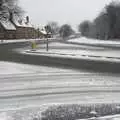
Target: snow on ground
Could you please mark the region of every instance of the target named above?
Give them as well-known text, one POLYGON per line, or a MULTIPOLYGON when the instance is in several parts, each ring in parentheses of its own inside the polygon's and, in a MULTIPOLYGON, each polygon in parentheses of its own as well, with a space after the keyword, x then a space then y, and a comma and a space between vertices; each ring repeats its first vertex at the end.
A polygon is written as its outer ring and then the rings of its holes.
POLYGON ((38 55, 46 56, 55 57, 62 58, 67 59, 65 58, 74 59, 78 59, 87 60, 100 61, 104 61, 111 62, 120 63, 120 58, 118 57, 112 57, 98 56, 81 54, 83 55, 78 54, 80 55, 72 54, 68 54, 64 53, 66 54, 62 53, 48 52, 39 51, 41 52, 37 51, 38 52, 32 51, 26 51, 24 52, 20 52, 23 54, 35 55, 40 56, 38 55))
POLYGON ((0 114, 0 120, 15 120, 11 117, 13 116, 8 116, 7 113, 4 112, 0 114))
POLYGON ((82 38, 71 39, 67 41, 73 43, 77 43, 81 44, 79 43, 84 44, 98 45, 105 45, 116 46, 120 46, 120 41, 118 40, 119 41, 115 40, 111 41, 113 40, 104 40, 92 39, 84 37, 80 37, 82 38))
POLYGON ((69 72, 73 72, 73 70, 62 69, 49 67, 43 66, 37 66, 33 65, 21 64, 9 62, 6 62, 0 61, 0 75, 17 74, 33 73, 42 73, 40 74, 45 73, 57 73, 62 72, 60 73, 69 72))
MULTIPOLYGON (((19 120, 17 119, 22 120, 36 120, 40 119, 42 115, 41 116, 41 112, 47 109, 48 107, 45 106, 45 108, 41 107, 44 109, 38 108, 34 108, 34 107, 30 109, 24 109, 24 111, 20 110, 21 111, 12 111, 7 113, 5 112, 0 113, 0 120, 19 120)), ((93 120, 97 120, 95 119, 100 120, 120 120, 120 115, 119 114, 117 115, 112 115, 100 117, 96 118, 94 117, 87 119, 79 119, 82 120, 91 120, 89 119, 93 120)))
POLYGON ((93 56, 97 56, 108 57, 120 57, 120 53, 119 55, 120 51, 118 50, 109 49, 102 47, 98 47, 90 46, 80 45, 68 44, 56 42, 52 42, 54 43, 49 43, 49 50, 50 51, 46 52, 46 45, 42 45, 44 44, 38 46, 38 50, 37 48, 36 52, 43 52, 52 54, 52 53, 64 55, 73 55, 77 57, 78 56, 84 55, 91 56, 89 55, 93 56), (109 53, 111 54, 108 54, 109 53))
POLYGON ((11 43, 21 42, 25 42, 35 40, 33 39, 17 39, 19 40, 15 39, 17 40, 0 40, 1 41, 0 44, 11 43))
POLYGON ((43 40, 41 39, 17 39, 19 40, 15 39, 17 40, 1 40, 1 43, 0 44, 11 43, 24 42, 29 42, 37 40, 43 40))
POLYGON ((119 55, 120 51, 118 50, 108 49, 100 47, 97 47, 97 48, 93 46, 94 47, 90 46, 91 47, 87 46, 76 45, 60 43, 55 42, 53 43, 49 43, 49 51, 46 51, 46 46, 45 44, 39 45, 37 49, 35 50, 37 51, 27 50, 22 53, 34 55, 41 55, 55 57, 69 58, 80 59, 88 59, 106 61, 110 61, 119 62, 120 60, 120 53, 119 55))
MULTIPOLYGON (((47 40, 43 38, 43 39, 38 38, 36 39, 20 39, 8 40, 0 40, 0 44, 11 43, 26 42, 30 42, 34 41, 47 40)), ((49 38, 49 40, 53 40, 55 38, 49 38)))
MULTIPOLYGON (((106 49, 104 47, 100 47, 90 46, 89 47, 85 45, 79 45, 75 44, 77 45, 64 43, 56 42, 52 42, 48 44, 48 45, 50 49, 53 48, 59 48, 60 50, 64 49, 69 49, 74 50, 71 48, 78 49, 79 49, 87 47, 87 49, 106 49), (61 49, 60 48, 61 46, 61 49)), ((43 45, 40 44, 36 46, 39 48, 46 48, 46 44, 41 44, 43 45)))
POLYGON ((34 51, 29 51, 32 53, 40 53, 51 54, 55 55, 54 54, 58 55, 56 54, 61 55, 68 55, 78 57, 85 55, 88 56, 96 56, 100 57, 98 56, 105 57, 109 57, 120 58, 120 53, 119 55, 120 52, 118 51, 109 50, 107 51, 97 51, 83 50, 70 50, 60 49, 62 50, 56 49, 51 49, 47 52, 44 48, 44 50, 42 49, 41 49, 34 51), (109 53, 111 54, 108 54, 109 53))

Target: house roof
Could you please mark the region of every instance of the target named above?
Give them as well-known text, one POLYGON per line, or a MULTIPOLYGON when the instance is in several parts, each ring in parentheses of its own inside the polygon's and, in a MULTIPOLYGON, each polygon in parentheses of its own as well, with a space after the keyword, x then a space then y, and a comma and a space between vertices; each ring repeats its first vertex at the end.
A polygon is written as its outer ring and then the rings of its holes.
POLYGON ((48 33, 46 31, 42 29, 40 32, 45 35, 48 33))
POLYGON ((26 23, 26 20, 22 18, 18 17, 20 16, 14 15, 13 17, 13 21, 16 26, 21 27, 33 27, 31 23, 30 22, 26 23))
POLYGON ((1 19, 0 22, 4 28, 4 29, 9 30, 16 30, 15 26, 13 25, 11 21, 3 19, 1 19))
POLYGON ((48 32, 44 29, 46 28, 42 28, 40 31, 42 34, 47 35, 47 34, 51 35, 51 32, 47 33, 48 32))

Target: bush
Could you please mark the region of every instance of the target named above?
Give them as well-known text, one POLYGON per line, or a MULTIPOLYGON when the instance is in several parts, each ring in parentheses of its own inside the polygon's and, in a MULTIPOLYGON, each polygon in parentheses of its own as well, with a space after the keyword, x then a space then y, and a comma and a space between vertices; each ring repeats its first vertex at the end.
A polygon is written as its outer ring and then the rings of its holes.
POLYGON ((120 105, 114 104, 104 104, 88 105, 77 105, 73 104, 75 105, 61 105, 53 106, 49 107, 46 111, 42 112, 42 116, 45 116, 41 119, 44 120, 70 120, 81 119, 85 119, 93 117, 99 117, 103 116, 110 115, 120 114, 120 109, 119 109, 116 107, 120 105))

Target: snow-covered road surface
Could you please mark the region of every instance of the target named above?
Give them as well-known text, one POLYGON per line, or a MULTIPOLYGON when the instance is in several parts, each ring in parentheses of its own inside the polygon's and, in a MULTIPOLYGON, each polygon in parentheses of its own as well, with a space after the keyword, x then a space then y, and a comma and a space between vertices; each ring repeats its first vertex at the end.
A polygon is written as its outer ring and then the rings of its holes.
MULTIPOLYGON (((39 105, 53 103, 77 103, 75 102, 84 103, 84 100, 85 101, 89 103, 93 102, 119 102, 120 98, 119 94, 120 90, 120 82, 119 80, 120 76, 118 75, 110 75, 97 73, 93 73, 82 71, 66 70, 62 69, 60 70, 52 68, 48 69, 46 67, 46 71, 38 71, 39 66, 36 73, 35 71, 34 71, 22 74, 11 74, 5 74, 7 75, 1 74, 0 77, 0 83, 1 81, 0 88, 0 109, 15 108, 28 106, 35 105, 39 105), (51 70, 52 71, 47 71, 47 70, 51 70)), ((35 66, 32 66, 33 69, 35 69, 35 66)), ((41 70, 41 65, 40 68, 41 70)))
POLYGON ((64 73, 69 72, 73 72, 73 70, 63 69, 55 68, 55 67, 39 66, 33 65, 23 64, 11 62, 0 61, 0 77, 10 76, 13 78, 13 74, 15 77, 17 74, 23 76, 29 74, 29 75, 35 73, 35 74, 37 73, 42 74, 46 74, 46 75, 50 73, 55 73, 53 74, 57 73, 61 73, 60 72, 64 73))
MULTIPOLYGON (((120 80, 120 75, 116 74, 110 74, 96 73, 79 70, 79 71, 75 70, 63 69, 53 68, 41 66, 38 66, 12 63, 4 62, 0 62, 1 63, 0 68, 1 66, 0 81, 0 120, 12 120, 16 118, 18 116, 20 120, 30 120, 31 115, 40 115, 40 111, 41 111, 46 107, 49 105, 56 104, 69 104, 76 103, 74 104, 99 103, 119 103, 120 99, 120 83, 119 78, 120 80), (7 68, 11 68, 8 70, 7 72, 7 68), (4 72, 2 72, 2 69, 4 69, 4 72)), ((32 120, 33 116, 32 116, 31 120, 32 120)))

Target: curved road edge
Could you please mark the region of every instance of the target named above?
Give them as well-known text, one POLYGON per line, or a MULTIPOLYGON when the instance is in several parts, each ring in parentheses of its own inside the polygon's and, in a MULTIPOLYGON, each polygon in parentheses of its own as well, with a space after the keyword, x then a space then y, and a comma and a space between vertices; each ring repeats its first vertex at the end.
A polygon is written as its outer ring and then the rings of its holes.
POLYGON ((14 43, 4 44, 0 44, 0 60, 3 61, 7 61, 23 63, 28 64, 40 65, 51 66, 66 68, 78 69, 82 69, 89 70, 97 72, 107 72, 116 73, 120 73, 120 62, 116 62, 110 61, 112 62, 106 61, 97 60, 87 59, 79 59, 69 58, 54 56, 55 57, 51 56, 37 55, 24 54, 17 51, 14 49, 28 47, 29 45, 29 43, 27 42, 22 42, 20 43, 14 43))

